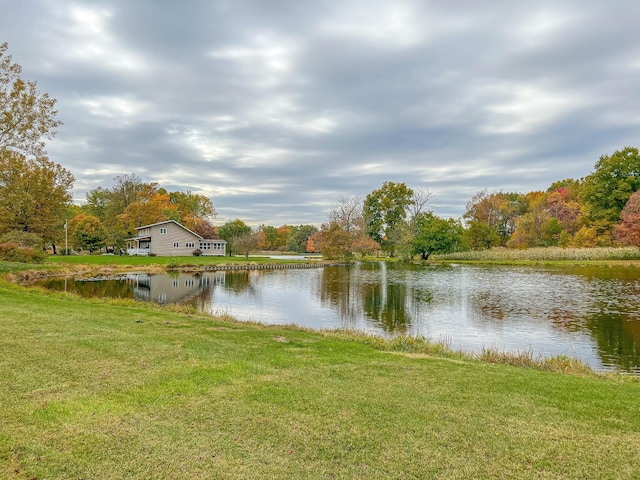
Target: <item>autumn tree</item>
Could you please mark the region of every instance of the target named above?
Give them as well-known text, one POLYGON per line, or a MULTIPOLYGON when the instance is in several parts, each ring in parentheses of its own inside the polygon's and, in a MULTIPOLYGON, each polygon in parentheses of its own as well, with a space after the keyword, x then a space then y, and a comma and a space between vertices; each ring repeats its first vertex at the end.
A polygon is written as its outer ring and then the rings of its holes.
POLYGON ((401 235, 402 224, 406 223, 407 209, 411 202, 413 191, 403 183, 384 182, 381 188, 373 191, 366 196, 363 207, 364 224, 367 235, 380 245, 383 251, 391 256, 395 256, 396 251, 402 240, 401 235))
POLYGON ((74 245, 78 248, 89 251, 91 253, 105 246, 106 231, 100 220, 96 217, 84 214, 80 214, 70 220, 68 226, 74 245))
POLYGON ((71 190, 74 180, 70 172, 46 157, 45 140, 53 138, 60 123, 56 118, 55 101, 45 93, 38 92, 36 81, 27 81, 21 78, 21 66, 13 62, 12 56, 7 54, 8 44, 3 42, 0 46, 0 234, 15 230, 33 233, 39 236, 43 243, 53 243, 64 222, 62 215, 71 198, 71 190))
POLYGON ((615 238, 621 243, 640 247, 640 191, 635 191, 631 196, 625 205, 621 213, 621 222, 615 226, 615 238))
POLYGON ((264 250, 273 251, 277 249, 278 232, 276 228, 272 226, 262 225, 259 230, 260 235, 259 238, 259 248, 264 250))
MULTIPOLYGON (((86 193, 86 203, 83 207, 86 213, 99 218, 107 231, 107 244, 122 245, 125 237, 129 235, 131 226, 120 217, 131 204, 137 201, 140 193, 150 188, 150 184, 144 182, 135 174, 118 175, 113 179, 114 185, 110 188, 99 187, 86 193)), ((133 225, 134 228, 141 225, 133 225)))
POLYGON ((275 249, 283 251, 286 250, 288 238, 291 235, 292 227, 287 225, 284 225, 277 228, 276 241, 275 245, 275 249))
POLYGON ((307 241, 306 252, 309 253, 314 253, 315 251, 315 244, 313 238, 313 236, 310 236, 307 241))
POLYGON ((348 232, 355 232, 364 230, 363 207, 363 201, 361 197, 357 195, 352 195, 348 196, 342 195, 338 197, 337 203, 330 208, 327 215, 329 224, 334 223, 338 224, 342 229, 348 232))
POLYGON ((40 93, 37 88, 37 81, 26 81, 21 78, 22 68, 19 64, 13 62, 12 55, 7 55, 8 43, 0 43, 0 150, 6 150, 19 153, 28 158, 42 158, 46 155, 44 139, 50 139, 55 136, 57 127, 63 123, 56 119, 57 112, 55 108, 56 100, 52 98, 46 93, 40 93))
POLYGON ((537 191, 526 193, 525 198, 528 207, 528 211, 516 218, 516 227, 511 239, 507 242, 507 246, 518 248, 541 247, 557 245, 559 236, 562 230, 557 219, 550 214, 547 201, 547 196, 546 192, 537 191))
POLYGON ((137 199, 128 205, 124 211, 117 218, 130 236, 135 232, 135 228, 143 225, 147 225, 169 220, 179 220, 179 217, 176 206, 170 202, 170 196, 165 189, 159 187, 157 183, 151 183, 146 185, 137 195, 137 199))
POLYGON ((156 182, 144 183, 136 174, 127 174, 115 177, 113 187, 109 188, 99 187, 89 192, 86 197, 87 201, 84 207, 86 213, 98 217, 106 227, 108 234, 108 243, 121 244, 125 237, 132 234, 135 228, 144 225, 169 220, 175 220, 204 238, 217 238, 216 230, 211 221, 217 215, 213 203, 208 197, 188 191, 169 192, 156 182))
POLYGON ((352 237, 349 232, 344 229, 343 226, 336 222, 331 222, 322 225, 319 231, 313 237, 315 246, 322 254, 324 259, 333 260, 345 259, 351 257, 353 249, 352 237))
POLYGON ((175 206, 178 216, 178 221, 186 227, 205 238, 211 239, 216 238, 216 232, 211 220, 218 215, 211 199, 201 194, 195 194, 189 191, 184 192, 176 191, 174 192, 169 192, 169 200, 171 205, 175 206))
POLYGON ((44 243, 53 243, 64 225, 64 214, 71 200, 71 190, 74 180, 73 176, 66 169, 44 157, 29 159, 24 154, 5 149, 0 149, 0 234, 13 230, 23 231, 37 234, 44 243))
POLYGON ((500 240, 499 244, 505 245, 515 230, 517 217, 526 211, 526 205, 521 195, 516 193, 506 193, 502 192, 490 193, 485 189, 477 193, 466 205, 466 211, 463 216, 470 224, 474 223, 486 225, 489 230, 477 228, 476 231, 483 234, 483 238, 476 241, 472 239, 472 243, 479 245, 486 244, 488 239, 497 236, 500 240))
POLYGON ((244 255, 247 260, 250 253, 256 249, 258 245, 258 236, 257 232, 250 231, 238 237, 233 240, 233 247, 235 251, 240 253, 244 255))
MULTIPOLYGON (((380 250, 380 246, 371 238, 366 233, 363 208, 364 208, 362 196, 354 195, 347 196, 341 195, 338 199, 337 203, 330 208, 327 215, 328 220, 327 225, 331 225, 333 229, 337 225, 344 231, 348 233, 349 246, 348 247, 343 236, 333 236, 343 242, 339 245, 339 249, 346 248, 350 249, 350 253, 357 253, 363 255, 371 254, 380 250)), ((325 235, 325 247, 330 236, 325 235)), ((319 247, 315 247, 319 252, 319 247)))
POLYGON ((181 222, 185 227, 191 230, 205 239, 219 239, 218 230, 207 218, 190 217, 190 218, 181 222))
POLYGON ((551 216, 557 219, 562 229, 567 235, 572 236, 584 225, 585 217, 585 209, 583 204, 580 200, 580 194, 581 184, 580 180, 567 179, 553 183, 547 191, 547 198, 548 210, 551 216))

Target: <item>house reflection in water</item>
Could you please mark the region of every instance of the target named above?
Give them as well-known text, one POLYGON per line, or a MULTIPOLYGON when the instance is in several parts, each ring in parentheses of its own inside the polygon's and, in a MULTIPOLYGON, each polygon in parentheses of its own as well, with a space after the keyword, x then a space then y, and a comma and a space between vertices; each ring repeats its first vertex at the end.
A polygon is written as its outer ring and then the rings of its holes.
POLYGON ((127 281, 133 288, 135 300, 151 301, 161 304, 166 304, 181 303, 199 295, 217 285, 225 286, 225 272, 209 272, 205 274, 199 274, 181 273, 174 275, 158 274, 160 275, 138 274, 127 274, 127 281))

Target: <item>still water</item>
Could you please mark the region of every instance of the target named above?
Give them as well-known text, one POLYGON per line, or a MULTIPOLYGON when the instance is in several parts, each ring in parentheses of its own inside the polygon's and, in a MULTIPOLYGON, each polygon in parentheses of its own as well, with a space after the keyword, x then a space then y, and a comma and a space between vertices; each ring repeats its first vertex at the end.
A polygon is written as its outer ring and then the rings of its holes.
POLYGON ((552 268, 454 265, 425 266, 374 262, 356 264, 349 267, 330 267, 309 269, 232 271, 195 274, 159 275, 130 274, 119 280, 98 281, 47 280, 45 287, 63 289, 88 296, 126 297, 161 303, 188 303, 210 313, 227 313, 239 319, 272 324, 291 324, 318 329, 348 328, 388 336, 400 334, 417 335, 447 342, 453 349, 477 352, 485 348, 496 348, 501 351, 530 351, 536 356, 553 356, 561 354, 580 359, 596 370, 617 370, 640 374, 640 268, 552 268))

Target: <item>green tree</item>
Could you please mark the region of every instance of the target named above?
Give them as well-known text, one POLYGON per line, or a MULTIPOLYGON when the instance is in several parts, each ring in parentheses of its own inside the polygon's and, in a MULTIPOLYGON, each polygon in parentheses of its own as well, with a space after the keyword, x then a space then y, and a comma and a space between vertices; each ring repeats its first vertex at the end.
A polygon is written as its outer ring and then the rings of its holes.
POLYGON ((46 155, 44 139, 50 139, 55 136, 57 127, 61 125, 60 121, 56 120, 55 99, 50 98, 48 94, 38 92, 36 81, 26 81, 21 78, 22 69, 20 65, 13 62, 11 55, 7 55, 8 43, 0 43, 0 150, 7 150, 19 153, 29 158, 38 158, 46 155))
POLYGON ((407 187, 405 183, 384 182, 381 188, 373 191, 366 196, 363 207, 363 214, 366 234, 380 245, 383 251, 391 256, 395 256, 396 251, 402 240, 401 229, 407 215, 407 209, 412 203, 413 190, 407 187))
POLYGON ((240 219, 226 222, 225 224, 219 227, 218 232, 220 237, 228 242, 229 257, 233 255, 232 251, 235 249, 235 240, 251 233, 251 227, 247 225, 240 219))
POLYGON ((484 223, 477 221, 470 221, 464 233, 464 240, 467 247, 472 250, 485 250, 500 245, 501 239, 495 229, 484 223))
POLYGON ((80 214, 72 219, 69 223, 72 238, 76 247, 84 250, 88 250, 91 253, 105 246, 106 232, 100 220, 96 217, 84 214, 80 214))
POLYGON ((411 255, 420 255, 421 259, 426 260, 433 254, 442 254, 462 250, 464 229, 460 221, 453 219, 443 219, 435 215, 431 212, 426 212, 418 215, 415 221, 417 232, 411 243, 411 255))
POLYGON ((591 223, 603 222, 605 228, 609 228, 619 221, 621 211, 633 193, 640 189, 640 154, 637 148, 626 147, 622 150, 616 151, 611 155, 602 155, 595 165, 595 171, 585 178, 581 189, 580 196, 582 200, 588 207, 589 219, 591 223))
POLYGON ((308 239, 318 231, 317 227, 313 225, 301 225, 290 227, 290 232, 286 244, 287 250, 299 253, 305 253, 308 239))

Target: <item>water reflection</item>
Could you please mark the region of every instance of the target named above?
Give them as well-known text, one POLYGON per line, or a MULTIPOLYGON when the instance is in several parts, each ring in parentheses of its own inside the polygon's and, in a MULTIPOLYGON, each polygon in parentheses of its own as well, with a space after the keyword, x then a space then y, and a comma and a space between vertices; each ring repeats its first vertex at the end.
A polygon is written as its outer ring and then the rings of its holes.
POLYGON ((640 272, 635 269, 598 268, 548 269, 527 267, 455 266, 421 266, 373 262, 344 267, 292 270, 258 270, 169 275, 128 275, 117 281, 77 282, 56 279, 45 282, 47 287, 72 291, 88 296, 124 297, 161 303, 187 303, 212 313, 228 313, 240 319, 267 323, 292 324, 315 328, 345 328, 362 330, 386 336, 398 334, 423 335, 436 340, 447 339, 456 350, 479 351, 485 346, 511 351, 531 350, 535 355, 551 356, 561 354, 579 358, 597 369, 619 369, 640 373, 640 272))

